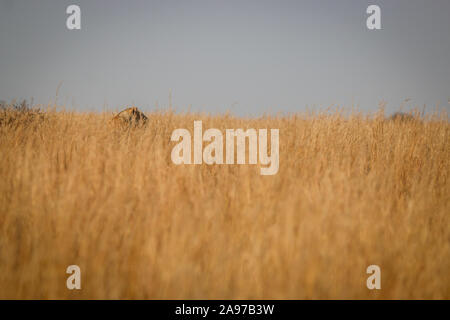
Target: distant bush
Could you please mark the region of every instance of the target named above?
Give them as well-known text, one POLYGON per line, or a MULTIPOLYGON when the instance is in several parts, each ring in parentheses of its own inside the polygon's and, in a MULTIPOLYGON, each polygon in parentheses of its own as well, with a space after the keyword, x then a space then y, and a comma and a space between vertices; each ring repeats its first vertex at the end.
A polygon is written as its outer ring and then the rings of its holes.
POLYGON ((413 115, 401 112, 395 112, 390 118, 390 120, 397 121, 405 122, 406 121, 412 121, 416 120, 414 116, 413 115))
POLYGON ((36 120, 43 120, 44 116, 39 108, 33 108, 30 103, 24 100, 20 102, 14 101, 8 104, 4 101, 0 101, 0 125, 11 125, 15 126, 19 125, 28 125, 32 122, 36 120))
POLYGON ((29 103, 25 100, 24 100, 20 102, 13 101, 10 103, 5 102, 7 101, 1 100, 0 103, 0 109, 3 110, 7 110, 7 109, 15 111, 26 112, 31 111, 32 109, 29 103))

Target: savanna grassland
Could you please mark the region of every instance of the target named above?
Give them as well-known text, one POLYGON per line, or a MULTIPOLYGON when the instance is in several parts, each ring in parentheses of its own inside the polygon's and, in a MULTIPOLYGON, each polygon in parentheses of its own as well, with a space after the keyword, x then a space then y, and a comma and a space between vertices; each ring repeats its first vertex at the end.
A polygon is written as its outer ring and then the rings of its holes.
POLYGON ((0 110, 0 298, 49 299, 251 299, 255 298, 278 299, 450 299, 450 127, 447 115, 442 113, 418 120, 396 121, 387 120, 382 111, 373 115, 352 114, 346 115, 336 112, 240 118, 229 115, 181 114, 165 111, 147 113, 149 120, 145 127, 122 129, 109 125, 110 113, 71 112, 56 108, 44 112, 0 110), (175 128, 187 128, 192 132, 194 120, 203 120, 203 128, 278 128, 280 133, 280 166, 277 175, 263 177, 256 165, 174 165, 170 156, 175 143, 169 140, 175 128), (81 267, 81 290, 68 290, 66 268, 73 263, 81 267), (373 263, 381 267, 381 290, 368 290, 366 268, 373 263))

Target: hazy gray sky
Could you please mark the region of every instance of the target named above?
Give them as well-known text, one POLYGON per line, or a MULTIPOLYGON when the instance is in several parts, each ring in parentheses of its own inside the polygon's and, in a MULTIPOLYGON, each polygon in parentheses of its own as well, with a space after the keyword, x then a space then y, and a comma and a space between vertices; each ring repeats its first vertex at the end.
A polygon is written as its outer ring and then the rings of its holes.
POLYGON ((70 1, 52 0, 0 0, 0 100, 34 98, 35 103, 46 103, 54 99, 57 86, 62 81, 58 101, 78 110, 100 110, 106 105, 109 110, 116 110, 133 103, 147 111, 153 110, 157 100, 161 107, 167 106, 170 89, 177 110, 197 110, 215 113, 230 110, 239 115, 258 115, 264 112, 289 112, 305 110, 305 106, 358 105, 364 110, 375 110, 380 100, 388 101, 388 112, 397 109, 405 98, 412 98, 407 106, 427 104, 432 109, 439 101, 442 108, 449 108, 450 93, 450 0, 391 0, 387 1, 343 0, 288 1, 284 0, 176 0, 153 1, 121 0, 70 1), (369 31, 366 27, 366 9, 370 3, 381 6, 382 30, 369 31), (71 3, 81 6, 81 30, 70 31, 66 27, 66 9, 71 3))

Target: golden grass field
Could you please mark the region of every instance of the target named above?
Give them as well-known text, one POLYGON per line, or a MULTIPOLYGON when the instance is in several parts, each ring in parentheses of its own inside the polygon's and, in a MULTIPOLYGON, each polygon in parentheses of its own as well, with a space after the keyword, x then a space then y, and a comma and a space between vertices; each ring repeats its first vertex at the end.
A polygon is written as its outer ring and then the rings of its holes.
POLYGON ((450 126, 446 113, 440 113, 418 121, 386 121, 382 111, 371 116, 355 113, 347 115, 335 112, 240 118, 229 115, 179 114, 169 111, 148 112, 148 126, 129 130, 116 128, 107 124, 113 113, 70 112, 58 108, 39 113, 6 110, 0 111, 0 299, 295 299, 450 299, 450 126), (174 143, 169 140, 175 128, 193 129, 193 120, 203 120, 203 128, 280 128, 280 169, 275 176, 262 176, 256 165, 173 165, 170 156, 174 143), (66 268, 73 263, 81 267, 81 290, 68 290, 66 268), (368 290, 366 268, 373 263, 381 267, 381 290, 368 290))

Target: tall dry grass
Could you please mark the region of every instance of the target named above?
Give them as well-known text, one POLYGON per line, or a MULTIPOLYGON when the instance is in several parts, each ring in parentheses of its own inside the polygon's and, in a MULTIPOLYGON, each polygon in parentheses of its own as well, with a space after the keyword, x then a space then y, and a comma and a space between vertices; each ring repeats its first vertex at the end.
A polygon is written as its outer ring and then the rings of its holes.
POLYGON ((328 114, 277 116, 254 119, 165 112, 150 113, 148 127, 129 130, 119 130, 108 126, 109 114, 50 111, 39 114, 8 110, 1 113, 0 122, 0 298, 82 298, 206 299, 210 298, 341 299, 346 298, 429 299, 450 298, 450 126, 446 114, 419 121, 386 121, 382 115, 375 116, 328 114), (257 166, 241 165, 174 165, 169 157, 174 144, 169 139, 174 128, 188 128, 192 132, 194 120, 203 120, 203 128, 280 128, 280 170, 275 176, 261 176, 257 166), (73 264, 80 265, 82 273, 82 289, 70 291, 66 287, 66 267, 73 264), (381 290, 369 291, 366 286, 366 267, 372 264, 381 266, 381 290))

